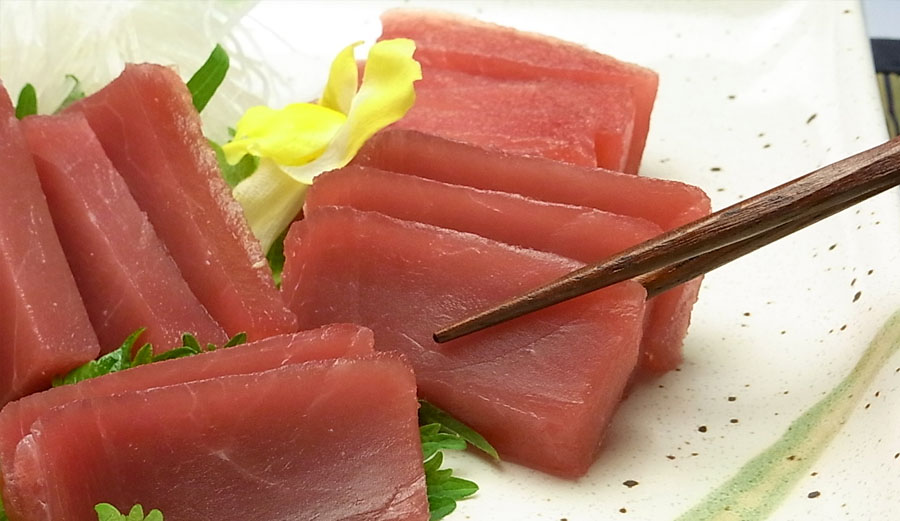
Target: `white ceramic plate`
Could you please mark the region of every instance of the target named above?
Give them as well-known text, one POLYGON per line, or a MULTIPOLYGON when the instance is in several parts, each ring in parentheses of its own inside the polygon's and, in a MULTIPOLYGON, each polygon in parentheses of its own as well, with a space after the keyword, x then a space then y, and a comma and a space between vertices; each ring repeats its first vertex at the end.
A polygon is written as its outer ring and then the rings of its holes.
MULTIPOLYGON (((237 116, 244 86, 275 105, 314 97, 323 84, 330 58, 344 45, 362 38, 370 42, 379 34, 378 14, 388 6, 419 4, 472 14, 486 20, 558 36, 657 70, 662 79, 641 174, 685 181, 706 189, 717 209, 887 139, 859 6, 856 2, 445 2, 361 2, 239 4, 218 28, 223 35, 242 9, 251 9, 226 42, 244 49, 235 55, 234 83, 209 110, 207 126, 214 135, 237 116), (252 72, 267 69, 277 81, 261 81, 252 72)), ((559 480, 510 464, 494 466, 469 453, 449 458, 451 466, 483 487, 476 497, 462 502, 449 519, 500 520, 672 520, 687 511, 783 435, 794 420, 821 399, 849 373, 883 323, 900 307, 899 244, 900 207, 897 191, 891 191, 708 275, 685 344, 686 361, 680 370, 635 388, 615 419, 602 454, 588 476, 575 482, 559 480)), ((848 420, 800 477, 768 495, 785 495, 775 512, 721 518, 749 520, 896 520, 900 496, 900 359, 894 355, 855 399, 848 420)), ((12 62, 0 55, 0 74, 13 89, 25 81, 50 81, 54 78, 8 77, 12 62)), ((182 60, 185 70, 193 70, 209 49, 195 48, 196 60, 182 60)), ((0 16, 0 33, 10 28, 10 16, 0 16)), ((128 58, 142 57, 137 49, 128 58)))

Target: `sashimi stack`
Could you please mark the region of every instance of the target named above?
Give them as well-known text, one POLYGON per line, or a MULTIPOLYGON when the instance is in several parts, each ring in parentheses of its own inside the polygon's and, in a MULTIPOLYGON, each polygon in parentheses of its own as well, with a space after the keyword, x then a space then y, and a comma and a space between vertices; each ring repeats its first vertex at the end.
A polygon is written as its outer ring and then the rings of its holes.
POLYGON ((374 352, 372 331, 354 324, 333 324, 297 333, 297 322, 274 285, 268 265, 221 176, 184 82, 168 67, 135 64, 105 88, 58 115, 16 118, 5 90, 0 97, 0 154, 4 159, 0 197, 6 197, 0 228, 0 331, 9 341, 0 348, 0 406, 0 467, 3 505, 9 521, 96 521, 95 504, 110 503, 124 513, 137 503, 162 510, 167 521, 226 518, 266 521, 274 519, 352 519, 382 521, 425 521, 429 516, 417 415, 418 405, 414 373, 400 354, 374 352), (246 333, 252 343, 144 365, 49 389, 52 379, 115 349, 140 327, 159 355, 179 345, 187 332, 204 344, 223 344, 231 334, 246 333))
POLYGON ((4 504, 10 521, 95 521, 94 505, 106 502, 126 511, 134 504, 152 505, 164 512, 167 521, 227 518, 254 521, 277 519, 360 519, 384 521, 426 521, 428 513, 416 411, 418 407, 413 371, 396 355, 372 352, 372 332, 355 325, 333 325, 312 331, 276 336, 261 341, 186 358, 155 363, 35 394, 5 407, 0 414, 0 463, 2 467, 4 504))
POLYGON ((646 293, 638 283, 628 282, 442 345, 435 344, 431 333, 448 324, 709 213, 709 200, 700 189, 679 183, 634 176, 643 149, 656 83, 653 73, 562 42, 448 15, 399 10, 385 13, 383 38, 409 37, 417 41, 416 57, 423 63, 423 80, 417 84, 417 103, 404 119, 370 139, 351 166, 319 176, 307 194, 303 221, 294 224, 285 243, 286 259, 283 290, 302 328, 343 320, 366 325, 376 333, 376 349, 402 352, 415 368, 420 395, 476 428, 509 460, 564 477, 583 476, 594 460, 612 416, 633 376, 660 374, 678 366, 699 279, 645 302, 646 293), (612 171, 584 159, 587 148, 595 160, 600 127, 621 138, 612 171), (575 131, 583 123, 590 133, 575 131))

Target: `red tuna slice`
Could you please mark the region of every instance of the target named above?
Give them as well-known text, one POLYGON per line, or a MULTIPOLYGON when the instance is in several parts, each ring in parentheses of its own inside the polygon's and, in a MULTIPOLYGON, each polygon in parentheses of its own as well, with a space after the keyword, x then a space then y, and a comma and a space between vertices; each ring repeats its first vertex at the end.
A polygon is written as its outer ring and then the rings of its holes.
POLYGON ((530 199, 517 194, 482 190, 466 186, 448 184, 423 178, 354 165, 320 175, 307 193, 303 214, 308 216, 326 206, 349 206, 360 210, 377 212, 396 218, 474 234, 508 244, 552 253, 582 262, 592 262, 618 252, 660 234, 662 229, 651 222, 601 211, 592 208, 569 206, 530 199))
POLYGON ((405 355, 415 370, 420 395, 477 429, 496 447, 504 459, 562 476, 575 477, 585 473, 593 461, 608 424, 636 362, 642 326, 645 292, 639 284, 627 282, 441 346, 434 343, 431 334, 440 326, 543 283, 581 265, 576 262, 547 253, 518 248, 473 235, 390 218, 374 212, 362 212, 346 207, 323 208, 292 226, 285 244, 286 258, 283 289, 302 325, 309 326, 339 320, 352 320, 374 329, 377 350, 395 350, 405 355))
POLYGON ((377 353, 366 357, 294 364, 263 372, 234 375, 76 401, 49 411, 36 421, 16 450, 16 472, 8 486, 24 503, 20 521, 96 521, 93 505, 106 501, 125 511, 137 503, 163 511, 166 521, 193 521, 225 518, 246 521, 279 521, 316 519, 322 521, 426 521, 429 517, 418 425, 415 381, 411 369, 396 355, 377 353))
POLYGON ((224 331, 215 323, 190 290, 147 219, 137 206, 126 185, 107 158, 89 125, 80 113, 67 115, 29 117, 22 124, 59 237, 103 352, 113 351, 130 334, 140 327, 147 328, 145 339, 162 351, 177 346, 182 333, 192 333, 202 341, 220 344, 226 340, 224 331))
POLYGON ((609 85, 594 86, 558 79, 524 80, 504 80, 426 67, 423 72, 424 79, 416 84, 416 105, 394 127, 410 129, 516 154, 543 157, 586 166, 600 166, 614 170, 624 171, 632 138, 635 114, 631 91, 624 87, 609 85))
POLYGON ((195 295, 230 336, 245 331, 252 340, 296 330, 296 319, 283 305, 264 257, 243 216, 242 209, 232 197, 221 175, 213 152, 202 133, 199 118, 185 84, 173 70, 157 65, 128 65, 122 74, 102 90, 70 107, 84 113, 111 161, 125 180, 140 207, 144 210, 195 295))
POLYGON ((404 37, 416 40, 417 48, 415 56, 425 68, 436 67, 501 78, 526 79, 559 78, 581 82, 594 86, 608 84, 629 87, 633 92, 636 115, 633 138, 624 172, 637 173, 649 128, 651 114, 658 86, 658 75, 651 70, 598 53, 576 44, 543 35, 520 31, 452 14, 424 10, 394 9, 386 12, 381 17, 383 28, 381 39, 404 37))
MULTIPOLYGON (((28 433, 36 420, 53 409, 74 401, 101 397, 229 375, 264 371, 285 365, 317 360, 364 355, 373 352, 373 335, 369 329, 351 324, 332 324, 313 330, 271 337, 255 342, 193 356, 146 365, 30 395, 6 405, 0 412, 0 471, 3 477, 0 483, 7 483, 15 473, 13 464, 16 446, 28 433)), ((15 497, 11 488, 5 486, 3 497, 7 511, 12 515, 25 509, 15 497)))
MULTIPOLYGON (((355 163, 455 184, 467 185, 482 189, 510 192, 545 201, 593 208, 648 220, 667 231, 707 215, 711 209, 709 199, 699 188, 678 182, 620 174, 601 169, 584 168, 538 158, 529 158, 501 153, 413 131, 387 129, 375 135, 358 154, 355 163)), ((701 284, 699 278, 656 297, 650 314, 641 363, 641 368, 654 374, 672 370, 682 362, 682 343, 689 324, 691 311, 701 284)))
POLYGON ((99 345, 56 233, 34 164, 8 94, 0 84, 0 336, 3 340, 0 350, 0 405, 24 395, 48 387, 52 378, 96 357, 99 351, 99 345))

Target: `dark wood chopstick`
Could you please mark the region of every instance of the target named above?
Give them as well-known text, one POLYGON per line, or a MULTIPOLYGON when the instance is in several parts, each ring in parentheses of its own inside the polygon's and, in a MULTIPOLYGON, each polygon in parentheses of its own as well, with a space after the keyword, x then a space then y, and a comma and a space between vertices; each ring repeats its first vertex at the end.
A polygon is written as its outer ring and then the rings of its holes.
POLYGON ((655 294, 720 266, 725 263, 894 186, 900 184, 900 137, 827 166, 638 245, 597 263, 583 267, 543 286, 455 323, 434 333, 434 341, 442 343, 625 280, 643 276, 655 294))
POLYGON ((634 278, 646 288, 648 299, 715 269, 816 222, 869 198, 871 194, 864 194, 820 213, 814 214, 798 219, 743 240, 706 253, 690 259, 634 278))

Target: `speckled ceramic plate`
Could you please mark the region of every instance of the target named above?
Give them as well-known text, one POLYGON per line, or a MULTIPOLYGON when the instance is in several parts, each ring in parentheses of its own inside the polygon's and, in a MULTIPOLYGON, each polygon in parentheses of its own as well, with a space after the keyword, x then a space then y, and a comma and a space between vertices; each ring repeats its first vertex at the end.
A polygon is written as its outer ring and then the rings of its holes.
MULTIPOLYGON (((897 519, 900 500, 900 358, 893 356, 900 337, 900 326, 892 323, 876 343, 871 342, 900 304, 900 202, 897 191, 891 191, 707 275, 686 343, 682 369, 636 387, 617 415, 601 455, 589 475, 578 481, 563 481, 510 464, 493 465, 469 453, 450 458, 452 467, 482 485, 477 497, 462 502, 449 519, 591 521, 602 519, 879 520, 897 519)), ((680 180, 705 188, 717 209, 887 139, 859 7, 856 2, 445 2, 272 2, 254 6, 228 42, 241 45, 234 75, 273 104, 313 97, 323 83, 332 54, 353 40, 373 40, 379 33, 378 13, 388 6, 422 4, 471 14, 486 20, 562 37, 660 72, 660 88, 641 174, 680 180), (253 82, 252 71, 269 70, 279 82, 253 82)), ((213 116, 227 122, 237 115, 212 106, 213 116)), ((208 51, 196 48, 199 61, 208 51)))

